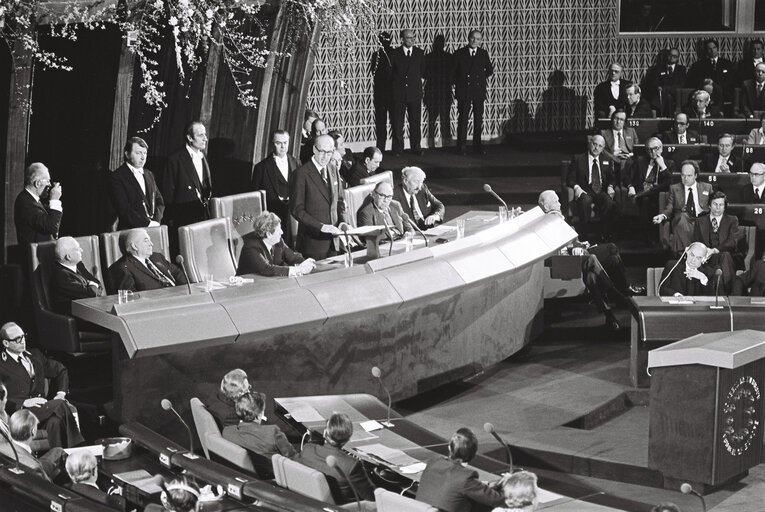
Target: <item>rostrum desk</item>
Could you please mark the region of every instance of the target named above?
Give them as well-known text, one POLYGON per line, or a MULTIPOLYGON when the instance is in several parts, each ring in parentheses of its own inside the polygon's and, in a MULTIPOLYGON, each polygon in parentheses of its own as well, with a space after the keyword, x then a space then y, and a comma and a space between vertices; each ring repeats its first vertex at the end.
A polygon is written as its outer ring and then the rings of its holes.
POLYGON ((543 297, 543 260, 577 237, 575 231, 557 216, 545 214, 536 208, 500 225, 496 212, 469 212, 460 217, 466 220, 466 238, 437 245, 431 236, 429 246, 344 268, 293 278, 257 278, 254 284, 205 292, 193 284, 190 296, 185 286, 140 293, 138 301, 117 305, 116 295, 73 301, 73 315, 114 331, 116 337, 113 364, 114 401, 111 415, 119 422, 138 421, 164 434, 175 427, 172 417, 159 410, 159 401, 166 396, 185 411, 192 395, 207 401, 218 391, 223 374, 237 367, 246 370, 252 387, 271 396, 330 394, 378 390, 369 368, 381 367, 394 398, 401 399, 473 374, 514 354, 541 332, 543 297))

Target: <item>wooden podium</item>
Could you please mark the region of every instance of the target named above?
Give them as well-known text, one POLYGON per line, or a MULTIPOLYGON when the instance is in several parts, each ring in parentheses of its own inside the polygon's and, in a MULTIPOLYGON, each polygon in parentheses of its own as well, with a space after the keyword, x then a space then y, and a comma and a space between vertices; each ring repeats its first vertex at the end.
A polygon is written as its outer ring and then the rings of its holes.
POLYGON ((667 488, 676 487, 680 481, 686 481, 705 491, 745 476, 750 468, 760 463, 763 443, 763 388, 765 377, 765 332, 750 330, 700 334, 648 352, 648 364, 651 374, 650 401, 650 422, 648 464, 650 468, 662 471, 667 488))

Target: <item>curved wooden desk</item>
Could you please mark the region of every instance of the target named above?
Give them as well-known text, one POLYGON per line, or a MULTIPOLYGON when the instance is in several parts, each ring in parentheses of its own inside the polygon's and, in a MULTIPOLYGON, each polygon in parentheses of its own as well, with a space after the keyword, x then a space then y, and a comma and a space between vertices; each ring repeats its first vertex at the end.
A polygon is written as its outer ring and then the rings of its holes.
POLYGON ((460 217, 466 220, 466 238, 383 258, 346 268, 294 278, 256 279, 254 284, 205 292, 195 285, 190 296, 185 286, 142 293, 139 301, 118 305, 114 296, 74 301, 72 314, 115 331, 121 342, 114 359, 114 410, 117 421, 139 421, 159 431, 173 418, 160 412, 159 401, 165 396, 186 408, 190 396, 213 397, 225 372, 237 367, 246 370, 253 388, 277 396, 378 391, 378 385, 369 372, 373 365, 381 368, 393 396, 398 400, 475 373, 514 354, 542 331, 542 261, 577 236, 574 230, 556 216, 546 216, 537 208, 500 225, 495 212, 470 212, 460 217))

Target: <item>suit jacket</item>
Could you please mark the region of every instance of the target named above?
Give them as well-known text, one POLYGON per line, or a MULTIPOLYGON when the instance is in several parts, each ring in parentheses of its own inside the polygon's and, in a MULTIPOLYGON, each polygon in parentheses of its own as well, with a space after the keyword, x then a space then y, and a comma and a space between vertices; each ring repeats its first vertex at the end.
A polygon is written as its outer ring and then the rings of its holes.
POLYGON ((736 252, 739 240, 739 224, 736 216, 723 214, 718 229, 719 243, 713 245, 712 238, 713 230, 711 220, 711 216, 705 216, 698 219, 694 224, 694 232, 693 241, 703 242, 709 248, 715 248, 722 252, 736 252))
POLYGON ((478 478, 478 473, 473 469, 463 467, 460 462, 442 456, 430 460, 427 465, 422 475, 416 497, 418 501, 424 502, 445 512, 470 512, 475 509, 474 504, 485 505, 487 510, 504 505, 504 496, 481 482, 478 478))
POLYGON ((147 169, 144 169, 144 176, 146 191, 145 195, 128 164, 123 164, 112 173, 109 179, 111 200, 119 218, 118 230, 149 226, 150 221, 161 222, 165 209, 163 197, 157 186, 153 173, 147 169))
POLYGON ((743 114, 748 117, 752 117, 755 113, 752 111, 759 110, 757 111, 765 110, 765 93, 761 94, 758 94, 756 86, 756 81, 752 79, 746 80, 742 83, 741 91, 742 97, 742 106, 743 114))
MULTIPOLYGON (((418 222, 418 228, 423 229, 426 227, 424 221, 429 215, 438 215, 443 221, 445 213, 445 205, 433 195, 424 183, 422 187, 414 197, 424 218, 418 222)), ((410 204, 407 200, 402 184, 398 184, 393 191, 393 200, 397 201, 401 205, 403 210, 409 217, 414 222, 415 216, 410 204)))
POLYGON ((423 96, 422 80, 424 73, 424 53, 422 49, 418 47, 412 47, 411 57, 407 58, 402 45, 391 51, 392 99, 394 103, 407 103, 415 101, 421 101, 423 96))
POLYGON ((765 261, 760 260, 754 262, 749 270, 737 276, 736 277, 733 286, 732 295, 737 296, 743 296, 747 295, 759 297, 765 295, 765 261), (750 287, 751 289, 747 291, 750 287))
MULTIPOLYGON (((384 225, 384 215, 375 207, 374 203, 371 199, 367 199, 363 205, 359 209, 357 213, 357 226, 367 226, 384 225)), ((403 209, 400 203, 395 200, 391 200, 389 208, 389 214, 393 224, 391 227, 395 228, 400 236, 406 231, 413 231, 413 229, 408 221, 404 227, 404 222, 402 218, 403 209)))
POLYGON ((207 205, 212 195, 212 191, 209 166, 206 158, 203 158, 203 169, 204 183, 201 183, 192 159, 185 145, 168 157, 165 169, 160 181, 160 188, 165 204, 168 225, 175 228, 204 220, 209 217, 207 205))
MULTIPOLYGON (((707 107, 705 114, 704 119, 713 118, 723 118, 723 113, 719 106, 710 103, 707 107)), ((698 119, 699 115, 696 110, 695 105, 692 103, 683 108, 683 112, 691 119, 698 119)), ((692 98, 688 101, 692 102, 692 98)))
MULTIPOLYGON (((701 168, 703 172, 714 173, 720 155, 716 152, 711 152, 704 155, 704 157, 701 168)), ((727 163, 731 173, 741 172, 741 162, 732 152, 727 159, 727 163)))
POLYGON ((470 56, 470 46, 464 46, 456 51, 454 55, 454 67, 452 75, 452 81, 455 86, 455 96, 458 101, 485 101, 487 89, 487 78, 493 74, 493 66, 487 51, 482 48, 477 48, 474 58, 470 56))
MULTIPOLYGON (((676 183, 671 185, 667 200, 667 203, 663 213, 668 220, 673 218, 674 215, 682 213, 685 209, 685 188, 682 183, 676 183)), ((712 184, 701 182, 697 182, 698 197, 694 196, 694 200, 697 205, 701 206, 702 211, 709 211, 709 198, 713 191, 712 184)))
POLYGON ((648 118, 655 118, 651 105, 645 100, 642 97, 637 104, 633 107, 628 104, 625 110, 628 118, 639 118, 643 119, 648 118))
POLYGON ((52 306, 54 310, 62 314, 71 314, 71 301, 79 299, 98 296, 98 292, 88 285, 88 281, 99 283, 99 293, 101 283, 86 268, 82 262, 78 263, 76 273, 57 262, 52 269, 51 284, 50 289, 52 306))
POLYGON ((16 198, 14 206, 14 221, 19 245, 52 240, 58 235, 62 215, 62 211, 47 209, 42 203, 38 201, 25 189, 20 192, 16 198))
POLYGON ((362 161, 358 161, 354 163, 343 177, 347 183, 349 187, 353 187, 361 185, 361 179, 363 179, 371 176, 374 174, 369 174, 363 162, 362 161))
MULTIPOLYGON (((567 176, 567 186, 571 188, 578 184, 589 195, 594 196, 595 192, 593 191, 589 176, 590 171, 588 153, 584 153, 572 157, 567 176)), ((609 185, 616 186, 613 161, 605 152, 601 152, 598 156, 598 164, 600 169, 602 190, 604 193, 609 185)))
POLYGON ((752 145, 756 144, 761 145, 765 144, 765 136, 763 136, 760 128, 753 128, 749 133, 747 137, 746 144, 752 145))
POLYGON ((288 214, 289 191, 289 184, 295 171, 300 165, 297 159, 291 155, 287 155, 288 167, 288 178, 286 180, 277 166, 273 155, 270 155, 256 165, 253 170, 251 185, 251 191, 264 190, 266 193, 267 210, 276 213, 282 221, 282 227, 286 229, 285 220, 282 216, 288 214))
MULTIPOLYGON (((25 353, 33 365, 35 377, 31 377, 21 363, 15 361, 5 349, 0 352, 0 381, 4 382, 8 392, 8 399, 6 407, 6 411, 10 414, 23 407, 23 403, 27 398, 40 397, 47 398, 45 387, 47 378, 49 382, 49 396, 54 396, 58 391, 69 392, 69 382, 68 371, 64 365, 57 361, 46 357, 38 349, 31 349, 25 353)), ((41 421, 45 419, 36 414, 41 421)))
POLYGON ((626 87, 632 83, 622 79, 619 86, 619 95, 618 100, 614 98, 611 92, 611 82, 607 80, 598 84, 595 88, 593 97, 594 103, 594 107, 597 118, 610 118, 609 107, 613 106, 617 109, 626 109, 627 103, 626 87))
MULTIPOLYGON (((110 266, 108 270, 111 276, 111 282, 115 284, 116 289, 121 290, 142 291, 156 289, 168 286, 162 282, 142 263, 130 254, 126 254, 110 266)), ((181 268, 167 261, 161 253, 153 253, 149 258, 160 271, 174 280, 176 286, 188 284, 181 268)))
MULTIPOLYGON (((41 457, 37 458, 18 443, 15 443, 15 451, 18 456, 20 465, 27 471, 50 483, 62 470, 62 459, 66 453, 59 447, 53 447, 41 457)), ((0 452, 12 461, 14 460, 14 453, 13 449, 7 441, 0 435, 0 452)))
POLYGON ((352 457, 341 449, 326 443, 322 445, 314 443, 306 443, 301 452, 293 459, 304 465, 319 471, 325 475, 336 503, 341 504, 355 502, 354 493, 348 480, 342 479, 337 471, 327 465, 326 460, 327 456, 331 455, 335 457, 339 466, 355 488, 361 500, 374 501, 374 486, 371 484, 361 461, 352 457))
MULTIPOLYGON (((629 152, 634 152, 634 144, 639 144, 639 138, 634 128, 625 126, 622 131, 622 135, 626 146, 629 152)), ((600 133, 605 140, 606 144, 603 151, 613 158, 614 136, 612 129, 610 127, 606 129, 602 129, 600 133)))
POLYGON ((331 247, 339 250, 339 239, 320 231, 323 224, 338 226, 340 222, 346 222, 346 209, 342 182, 336 170, 331 165, 327 166, 329 185, 324 182, 312 159, 295 170, 293 181, 290 185, 290 209, 292 214, 298 221, 298 229, 296 247, 304 256, 319 260, 327 257, 331 247))
POLYGON ((703 296, 714 295, 715 285, 715 269, 706 264, 701 265, 698 270, 708 277, 707 285, 703 285, 699 279, 690 279, 685 276, 685 258, 682 258, 676 267, 672 270, 678 260, 670 260, 665 266, 662 272, 662 284, 659 290, 659 296, 671 296, 678 292, 683 295, 692 296, 698 295, 703 296))
POLYGON ((668 191, 671 183, 672 174, 675 168, 674 160, 666 159, 664 161, 666 167, 662 170, 656 169, 656 179, 652 188, 647 191, 642 190, 647 174, 648 166, 651 161, 648 157, 640 155, 633 162, 630 179, 630 183, 634 188, 639 197, 653 196, 658 194, 663 191, 668 191))
POLYGON ((244 236, 244 241, 237 267, 237 275, 250 274, 257 274, 270 277, 275 276, 289 276, 289 266, 301 263, 305 260, 301 254, 290 249, 286 245, 283 240, 273 246, 273 257, 264 242, 252 232, 244 236))
POLYGON ((394 50, 389 46, 385 47, 381 47, 373 53, 370 62, 370 71, 373 76, 373 100, 375 105, 390 106, 391 102, 391 89, 392 67, 390 53, 394 50))
MULTIPOLYGON (((678 135, 673 129, 668 131, 664 132, 661 138, 664 144, 679 144, 679 140, 678 135)), ((686 144, 698 144, 703 143, 697 131, 686 130, 686 144)))
POLYGON ((231 425, 224 428, 222 434, 224 438, 256 454, 266 457, 270 460, 273 454, 280 454, 288 458, 293 458, 297 453, 294 447, 290 444, 285 435, 278 426, 272 425, 260 424, 253 422, 240 422, 236 425, 231 425))
POLYGON ((740 194, 741 203, 746 204, 761 204, 765 203, 765 191, 764 189, 760 199, 756 199, 754 192, 754 187, 749 183, 742 187, 740 194))
POLYGON ((111 495, 94 486, 82 483, 72 483, 69 487, 72 491, 97 503, 105 505, 116 510, 125 510, 126 506, 125 498, 118 495, 111 495))
POLYGON ((733 93, 733 85, 736 80, 735 66, 731 61, 722 57, 718 57, 716 67, 713 67, 711 61, 706 57, 692 64, 687 74, 686 87, 697 89, 701 88, 702 79, 710 78, 718 85, 722 87, 723 93, 726 97, 732 97, 733 93))

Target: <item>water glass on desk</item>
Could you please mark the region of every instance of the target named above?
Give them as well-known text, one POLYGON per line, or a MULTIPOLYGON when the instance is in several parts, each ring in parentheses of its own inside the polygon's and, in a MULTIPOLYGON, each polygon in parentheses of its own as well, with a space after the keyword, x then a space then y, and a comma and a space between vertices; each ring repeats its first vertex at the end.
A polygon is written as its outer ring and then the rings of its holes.
POLYGON ((465 220, 463 219, 458 219, 457 221, 456 219, 457 235, 457 239, 461 239, 464 238, 465 234, 465 220))
POLYGON ((410 231, 404 232, 405 252, 409 252, 413 250, 413 245, 414 233, 410 231))
POLYGON ((133 292, 130 290, 118 290, 118 303, 120 304, 124 304, 129 302, 132 300, 133 292))
POLYGON ((502 223, 506 222, 508 219, 508 212, 507 207, 503 206, 499 206, 499 222, 502 223))
POLYGON ((213 274, 203 274, 204 290, 206 292, 210 292, 213 290, 214 286, 214 278, 213 274))

